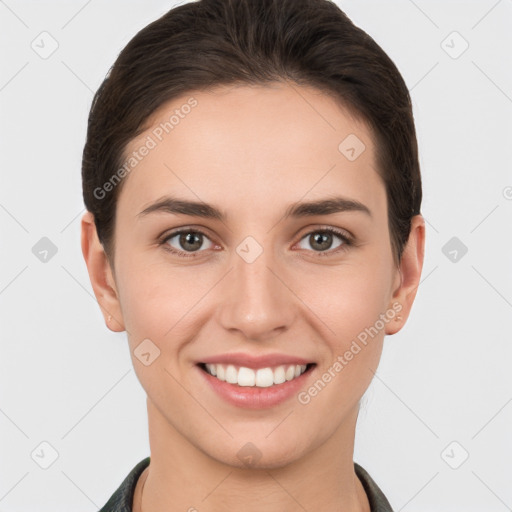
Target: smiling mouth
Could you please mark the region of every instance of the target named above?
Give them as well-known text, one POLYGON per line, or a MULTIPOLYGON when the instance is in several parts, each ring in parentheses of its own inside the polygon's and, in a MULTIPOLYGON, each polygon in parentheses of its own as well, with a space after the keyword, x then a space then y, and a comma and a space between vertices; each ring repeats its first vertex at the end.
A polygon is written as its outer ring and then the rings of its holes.
POLYGON ((280 385, 289 381, 296 379, 316 366, 316 362, 304 365, 298 365, 288 364, 255 369, 229 364, 212 364, 198 363, 198 366, 205 372, 219 380, 227 382, 231 384, 243 387, 260 387, 262 388, 280 385))

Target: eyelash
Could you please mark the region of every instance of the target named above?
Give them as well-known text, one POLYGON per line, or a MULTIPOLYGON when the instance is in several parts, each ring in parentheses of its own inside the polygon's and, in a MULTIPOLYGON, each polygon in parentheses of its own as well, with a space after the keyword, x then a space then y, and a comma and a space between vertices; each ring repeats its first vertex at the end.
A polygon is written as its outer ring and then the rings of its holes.
MULTIPOLYGON (((333 250, 323 251, 314 251, 319 257, 331 256, 340 252, 348 250, 348 247, 354 245, 354 240, 344 232, 332 227, 326 227, 324 228, 316 229, 309 232, 300 238, 299 242, 305 238, 315 233, 329 233, 338 236, 343 242, 343 244, 333 250)), ((167 241, 174 237, 183 233, 190 233, 199 234, 209 239, 208 235, 202 231, 198 229, 183 228, 164 235, 158 243, 171 253, 181 257, 192 258, 198 257, 198 253, 203 252, 204 251, 197 251, 190 253, 183 251, 178 251, 167 244, 167 241)))

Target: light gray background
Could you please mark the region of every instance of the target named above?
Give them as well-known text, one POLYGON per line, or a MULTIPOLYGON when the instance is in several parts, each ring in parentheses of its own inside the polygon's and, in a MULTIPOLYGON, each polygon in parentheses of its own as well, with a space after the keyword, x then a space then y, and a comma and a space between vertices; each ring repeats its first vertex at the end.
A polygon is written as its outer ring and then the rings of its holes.
MULTIPOLYGON (((512 312, 512 30, 512 0, 449 1, 443 0, 352 0, 337 2, 355 23, 369 33, 396 62, 411 92, 419 140, 424 191, 423 213, 427 221, 427 248, 422 281, 410 319, 401 333, 387 338, 379 370, 365 396, 358 423, 354 459, 367 469, 386 494, 395 511, 473 511, 500 512, 512 509, 512 389, 510 320, 512 312), (469 251, 454 262, 453 246, 444 247, 455 236, 469 251), (465 41, 470 45, 459 57, 465 41)), ((80 218, 83 212, 80 170, 87 116, 93 95, 121 49, 138 31, 177 3, 168 1, 40 1, 0 0, 0 146, 1 153, 0 215, 1 237, 0 294, 1 327, 0 390, 0 512, 98 511, 136 463, 149 454, 144 393, 132 369, 125 333, 115 334, 106 328, 94 297, 80 249, 80 218), (48 237, 59 251, 44 264, 31 250, 42 237, 48 237), (40 33, 46 30, 58 43, 58 49, 45 60, 31 48, 32 42, 49 50, 51 42, 40 33), (58 452, 58 458, 47 470, 40 467, 51 455, 43 440, 58 452)))

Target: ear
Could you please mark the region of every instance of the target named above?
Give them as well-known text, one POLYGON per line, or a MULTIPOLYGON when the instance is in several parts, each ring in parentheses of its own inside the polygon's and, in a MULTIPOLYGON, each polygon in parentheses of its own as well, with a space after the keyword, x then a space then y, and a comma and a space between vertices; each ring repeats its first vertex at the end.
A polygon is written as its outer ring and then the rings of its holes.
POLYGON ((102 245, 98 237, 93 214, 88 211, 83 216, 81 222, 81 241, 82 253, 86 263, 92 287, 98 303, 104 316, 107 327, 114 332, 121 332, 125 330, 118 293, 110 264, 102 245))
POLYGON ((385 333, 391 335, 399 331, 405 324, 410 313, 420 281, 424 258, 425 236, 425 223, 424 218, 420 215, 416 215, 411 220, 411 228, 409 238, 404 248, 400 265, 396 275, 394 292, 388 308, 397 312, 394 320, 387 323, 385 333))

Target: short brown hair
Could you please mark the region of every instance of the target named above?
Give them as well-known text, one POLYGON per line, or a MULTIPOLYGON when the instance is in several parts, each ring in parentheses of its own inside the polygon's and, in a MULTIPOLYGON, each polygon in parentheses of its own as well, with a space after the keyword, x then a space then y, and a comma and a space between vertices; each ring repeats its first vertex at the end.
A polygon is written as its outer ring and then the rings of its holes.
POLYGON ((99 238, 112 265, 114 258, 114 228, 117 201, 125 178, 107 194, 97 194, 122 165, 127 144, 144 130, 148 117, 166 102, 187 93, 221 85, 247 84, 262 85, 278 81, 292 81, 298 85, 313 86, 333 97, 356 117, 366 122, 374 134, 379 174, 385 183, 388 205, 388 223, 395 262, 399 263, 410 232, 411 218, 420 212, 422 192, 416 135, 409 92, 401 75, 391 59, 368 34, 356 26, 336 4, 329 0, 200 0, 175 7, 137 33, 123 49, 93 98, 82 162, 83 197, 86 208, 93 214, 99 238))

